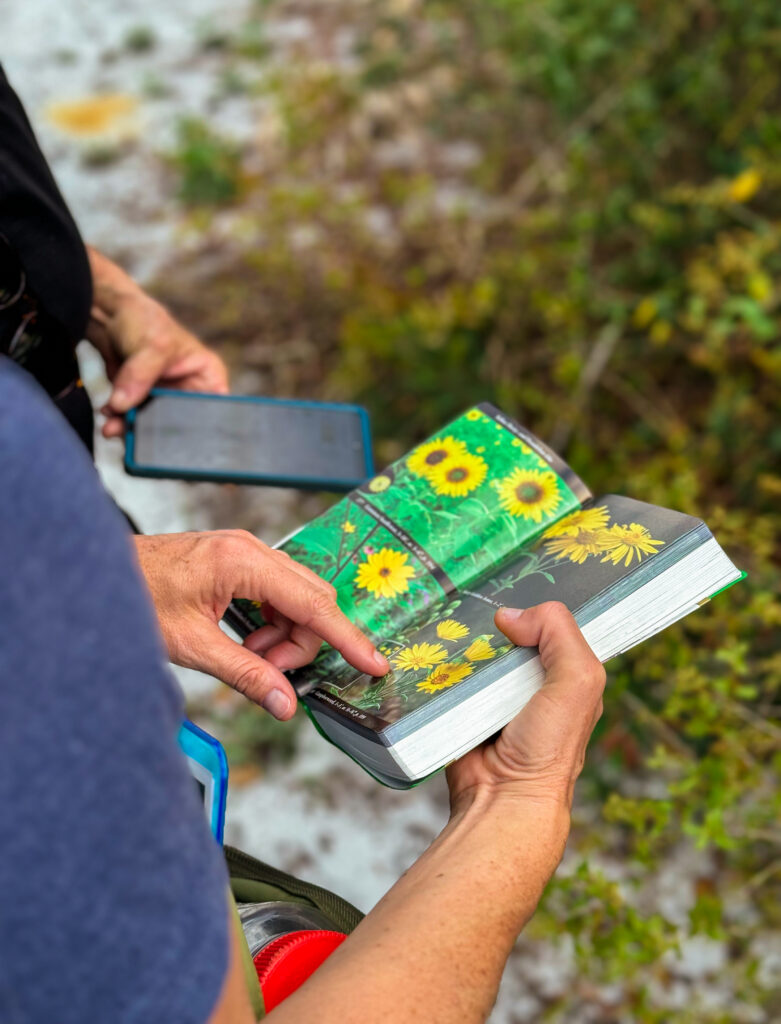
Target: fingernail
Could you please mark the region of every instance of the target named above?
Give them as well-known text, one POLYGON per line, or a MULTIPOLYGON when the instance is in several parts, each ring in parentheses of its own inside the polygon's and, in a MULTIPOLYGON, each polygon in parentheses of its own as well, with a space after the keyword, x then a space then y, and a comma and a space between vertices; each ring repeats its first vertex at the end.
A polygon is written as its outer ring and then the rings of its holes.
POLYGON ((128 393, 122 389, 116 389, 111 398, 110 403, 115 408, 119 410, 123 407, 130 404, 128 393))
POLYGON ((383 674, 387 672, 389 667, 389 664, 385 656, 378 651, 374 655, 374 661, 377 666, 382 670, 383 674))
POLYGON ((288 695, 279 689, 273 689, 265 698, 262 705, 268 712, 278 719, 283 719, 289 710, 291 705, 291 701, 288 695))
POLYGON ((499 613, 505 621, 514 622, 518 620, 524 613, 525 609, 521 609, 508 607, 499 608, 499 613))

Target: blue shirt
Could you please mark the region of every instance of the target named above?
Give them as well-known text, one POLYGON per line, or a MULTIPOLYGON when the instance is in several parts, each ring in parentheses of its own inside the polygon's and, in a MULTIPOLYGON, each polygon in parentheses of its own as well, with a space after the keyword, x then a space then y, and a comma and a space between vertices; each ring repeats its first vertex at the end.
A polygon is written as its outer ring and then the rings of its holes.
POLYGON ((4 1024, 157 1024, 200 1024, 208 1019, 219 995, 228 966, 227 874, 175 739, 184 712, 181 695, 169 672, 150 601, 134 560, 126 524, 102 490, 86 451, 38 386, 7 359, 0 356, 0 1021, 4 1024))

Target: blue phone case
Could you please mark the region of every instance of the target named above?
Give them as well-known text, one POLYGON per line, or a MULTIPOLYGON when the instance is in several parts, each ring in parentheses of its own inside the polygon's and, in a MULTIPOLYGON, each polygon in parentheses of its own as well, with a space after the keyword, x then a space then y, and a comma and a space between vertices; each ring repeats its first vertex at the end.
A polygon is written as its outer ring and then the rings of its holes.
POLYGON ((193 777, 204 789, 204 806, 211 829, 218 842, 222 844, 228 782, 228 763, 224 749, 218 740, 188 720, 184 720, 178 735, 179 745, 188 761, 188 766, 193 777))
POLYGON ((369 417, 366 409, 360 406, 348 404, 246 396, 219 395, 211 393, 184 392, 173 389, 156 388, 151 390, 149 398, 161 395, 173 395, 184 400, 202 397, 230 402, 246 402, 303 407, 324 410, 353 411, 360 419, 365 469, 364 475, 359 479, 338 478, 334 477, 303 478, 294 476, 245 474, 228 471, 209 470, 199 471, 140 464, 135 459, 135 422, 138 408, 131 409, 125 416, 126 430, 124 467, 130 475, 159 478, 286 487, 307 490, 349 491, 359 486, 375 473, 371 447, 371 434, 369 417))

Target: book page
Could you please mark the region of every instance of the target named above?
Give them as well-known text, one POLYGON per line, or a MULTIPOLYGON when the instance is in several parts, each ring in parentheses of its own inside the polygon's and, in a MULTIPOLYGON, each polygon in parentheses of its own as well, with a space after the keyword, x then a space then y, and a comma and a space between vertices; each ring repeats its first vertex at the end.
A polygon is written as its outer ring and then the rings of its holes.
MULTIPOLYGON (((571 469, 540 441, 494 407, 484 403, 465 413, 279 545, 283 550, 333 584, 337 591, 339 606, 351 620, 376 640, 429 615, 448 595, 480 578, 490 567, 503 562, 511 551, 533 542, 551 524, 578 507, 590 494, 571 469)), ((322 653, 313 679, 325 678, 339 666, 339 655, 322 653)), ((248 602, 237 602, 253 624, 261 625, 260 610, 248 602)))
POLYGON ((379 646, 390 662, 392 671, 378 680, 346 667, 319 684, 318 688, 373 716, 374 727, 383 727, 429 704, 445 693, 475 683, 481 671, 515 648, 493 623, 497 608, 504 606, 526 608, 551 600, 563 602, 574 613, 591 601, 606 608, 617 601, 622 587, 635 588, 642 572, 644 581, 671 563, 666 551, 677 540, 703 528, 699 519, 619 496, 609 496, 548 526, 538 543, 514 555, 472 587, 461 590, 435 608, 421 626, 387 635, 379 646))

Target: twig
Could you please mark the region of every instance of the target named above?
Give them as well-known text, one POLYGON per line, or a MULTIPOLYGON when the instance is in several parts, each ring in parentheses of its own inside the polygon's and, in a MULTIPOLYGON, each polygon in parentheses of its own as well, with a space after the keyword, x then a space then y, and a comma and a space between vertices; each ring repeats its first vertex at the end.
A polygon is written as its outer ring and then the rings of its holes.
POLYGON ((749 890, 753 890, 760 887, 774 874, 781 871, 781 858, 777 858, 768 865, 753 876, 745 883, 745 887, 749 890))
POLYGON ((682 424, 672 415, 669 422, 665 415, 659 412, 658 406, 653 400, 642 393, 617 374, 610 372, 605 372, 603 379, 603 387, 622 400, 635 412, 638 417, 651 425, 662 437, 669 439, 682 432, 682 424))
POLYGON ((781 847, 781 831, 777 831, 769 829, 750 829, 743 829, 742 837, 748 839, 753 839, 764 842, 768 842, 781 847))
POLYGON ((551 447, 556 451, 563 451, 569 442, 572 432, 589 401, 592 393, 603 374, 621 336, 621 332, 615 324, 607 324, 599 334, 581 371, 574 394, 572 404, 572 413, 569 418, 560 420, 553 430, 550 441, 551 447))
POLYGON ((687 744, 654 712, 639 698, 629 691, 624 691, 620 699, 633 713, 650 725, 666 744, 683 757, 691 761, 696 760, 695 754, 687 744))
POLYGON ((758 731, 763 732, 777 741, 781 742, 781 728, 768 721, 738 701, 730 700, 729 707, 732 712, 754 727, 758 731))

